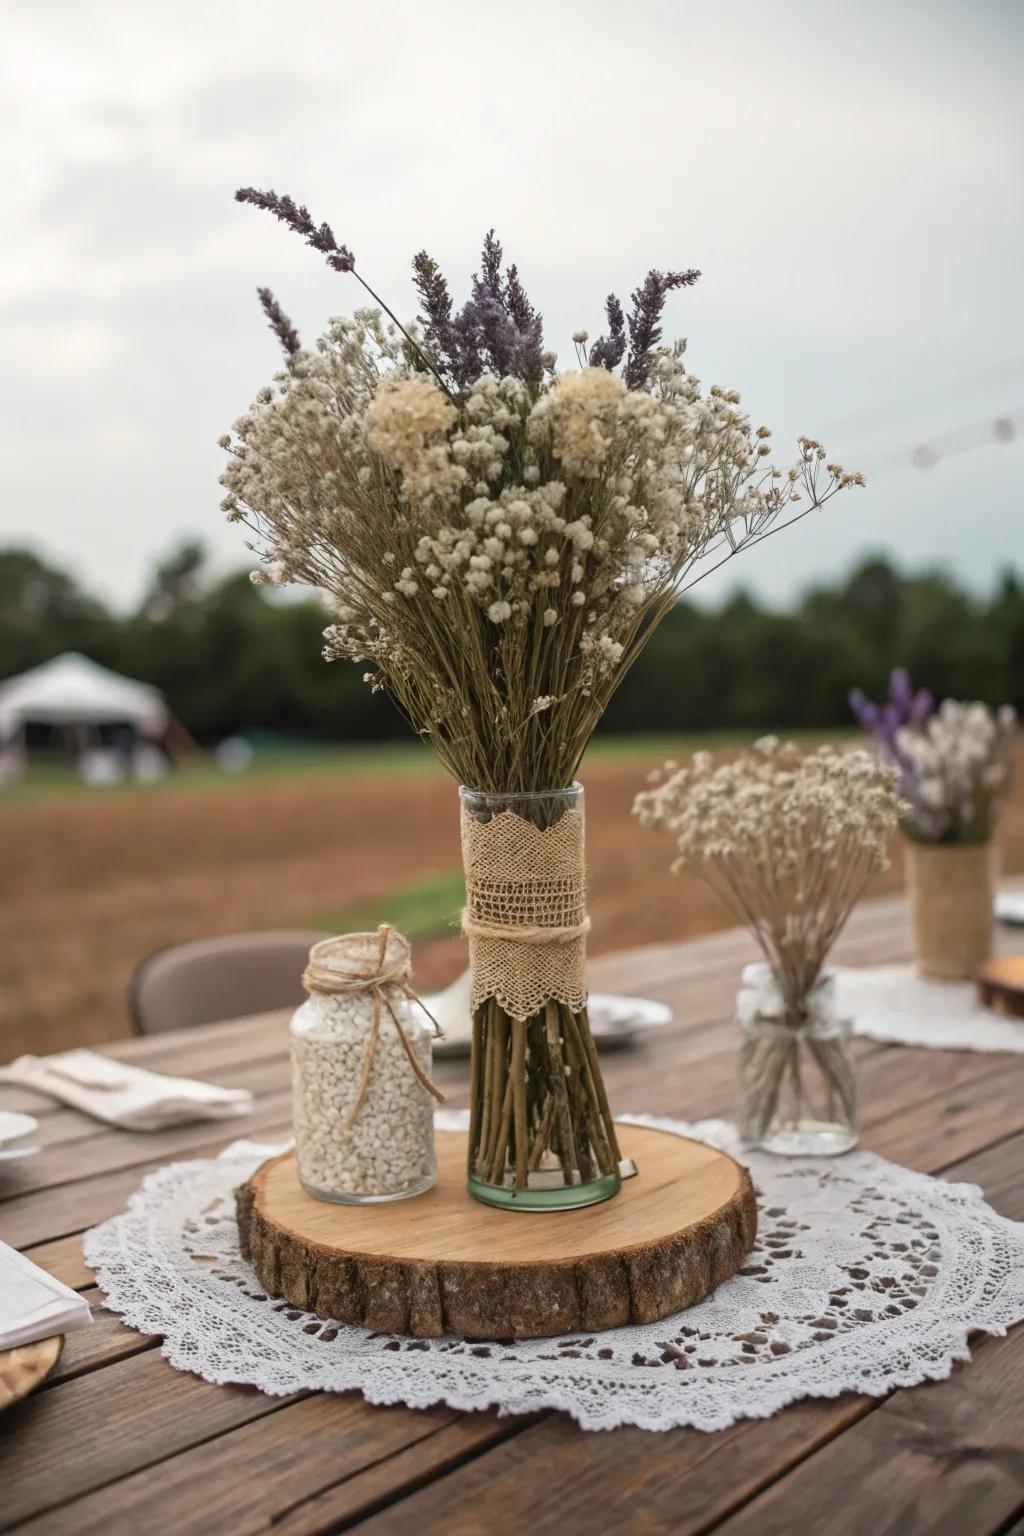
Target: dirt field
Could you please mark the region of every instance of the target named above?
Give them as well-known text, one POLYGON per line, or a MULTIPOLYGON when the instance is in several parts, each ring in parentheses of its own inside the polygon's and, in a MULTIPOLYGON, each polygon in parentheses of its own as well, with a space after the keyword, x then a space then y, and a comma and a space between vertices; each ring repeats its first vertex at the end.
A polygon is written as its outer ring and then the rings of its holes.
MULTIPOLYGON (((382 774, 368 766, 356 772, 303 774, 205 787, 134 793, 64 795, 0 807, 4 896, 0 909, 0 1061, 27 1050, 39 1053, 127 1034, 124 990, 135 963, 155 948, 204 935, 264 927, 320 926, 326 918, 387 897, 428 877, 458 869, 456 793, 450 781, 434 769, 382 774)), ((728 924, 728 916, 697 880, 669 876, 670 845, 661 836, 640 831, 629 815, 632 797, 659 756, 642 749, 636 758, 621 752, 592 761, 586 771, 593 953, 704 933, 728 924)), ((449 980, 463 965, 463 944, 455 936, 416 944, 416 979, 422 989, 449 980)), ((1003 865, 1007 872, 1024 870, 1024 788, 1019 774, 1017 791, 1003 821, 1003 865)), ((879 880, 878 889, 896 887, 902 877, 898 864, 879 880)))

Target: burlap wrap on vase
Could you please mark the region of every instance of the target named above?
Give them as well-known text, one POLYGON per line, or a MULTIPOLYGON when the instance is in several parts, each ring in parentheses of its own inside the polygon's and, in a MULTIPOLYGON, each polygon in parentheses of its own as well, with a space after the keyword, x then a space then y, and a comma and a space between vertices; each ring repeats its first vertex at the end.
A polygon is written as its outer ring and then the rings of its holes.
POLYGON ((933 845, 910 842, 906 845, 907 886, 910 898, 917 966, 920 976, 947 981, 974 979, 992 950, 993 926, 993 902, 997 876, 997 851, 994 844, 933 845))
POLYGON ((493 997, 513 1020, 527 1020, 551 1000, 578 1012, 586 1007, 585 944, 589 924, 585 908, 584 816, 580 810, 568 809, 550 826, 542 829, 509 809, 484 822, 475 819, 463 805, 461 813, 461 840, 466 889, 463 931, 468 938, 472 976, 472 1010, 493 997))

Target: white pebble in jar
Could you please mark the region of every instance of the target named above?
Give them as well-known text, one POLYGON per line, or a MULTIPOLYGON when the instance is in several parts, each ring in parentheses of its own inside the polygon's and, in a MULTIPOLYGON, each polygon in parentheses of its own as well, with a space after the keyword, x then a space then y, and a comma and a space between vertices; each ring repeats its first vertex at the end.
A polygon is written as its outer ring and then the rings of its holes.
MULTIPOLYGON (((299 1177, 308 1194, 343 1203, 379 1202, 410 1197, 431 1187, 436 1178, 432 1092, 413 1068, 402 1033, 425 1081, 430 1082, 432 1031, 418 1009, 413 1010, 401 985, 384 981, 379 987, 328 994, 315 990, 294 1015, 290 1026, 295 1134, 299 1177), (380 1011, 374 1039, 374 1007, 380 1011)), ((343 963, 358 971, 360 965, 338 947, 349 945, 378 954, 378 935, 354 935, 313 947, 307 979, 315 972, 317 986, 326 986, 324 954, 316 970, 317 952, 334 946, 326 960, 331 968, 343 963)), ((382 962, 381 971, 395 968, 395 954, 409 956, 406 940, 389 930, 389 964, 382 962)))

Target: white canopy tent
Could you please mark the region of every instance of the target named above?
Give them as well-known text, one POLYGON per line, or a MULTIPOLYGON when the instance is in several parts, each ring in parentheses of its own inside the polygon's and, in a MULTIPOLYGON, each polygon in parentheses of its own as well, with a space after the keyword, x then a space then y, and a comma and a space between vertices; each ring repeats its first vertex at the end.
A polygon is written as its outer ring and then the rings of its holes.
POLYGON ((17 741, 28 723, 60 727, 95 726, 128 723, 142 736, 156 740, 166 732, 171 716, 163 696, 158 689, 120 675, 77 653, 68 652, 0 684, 0 743, 17 741))

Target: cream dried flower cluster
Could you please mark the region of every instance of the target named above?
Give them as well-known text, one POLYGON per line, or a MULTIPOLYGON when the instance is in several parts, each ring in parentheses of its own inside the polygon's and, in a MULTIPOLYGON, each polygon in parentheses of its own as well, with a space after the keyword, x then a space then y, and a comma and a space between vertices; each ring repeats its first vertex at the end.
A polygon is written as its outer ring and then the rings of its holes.
POLYGON ((310 583, 328 593, 337 619, 326 632, 326 655, 372 663, 368 682, 387 689, 455 775, 476 787, 533 788, 568 782, 609 696, 657 621, 683 590, 715 565, 862 479, 829 462, 820 443, 802 438, 797 462, 785 471, 770 467, 770 432, 752 427, 735 391, 703 388, 684 367, 681 345, 654 352, 646 389, 630 389, 609 369, 589 366, 530 385, 520 377, 479 376, 456 400, 420 369, 409 339, 371 310, 335 322, 311 352, 299 351, 236 425, 223 482, 227 515, 250 526, 268 579, 310 583))
POLYGON ((828 746, 808 754, 768 736, 732 761, 718 761, 708 752, 696 752, 686 768, 666 763, 654 788, 637 796, 633 811, 644 827, 668 829, 679 851, 672 870, 692 869, 701 874, 752 932, 761 947, 787 1000, 801 1000, 817 979, 826 956, 870 876, 887 866, 889 841, 906 809, 897 792, 898 773, 865 750, 842 753, 828 746))
POLYGON ((915 802, 914 812, 906 822, 908 832, 929 841, 975 842, 988 841, 1011 780, 1011 752, 1017 729, 1017 714, 1009 704, 994 712, 984 704, 945 699, 937 711, 918 725, 905 727, 897 733, 895 746, 909 778, 915 802))

